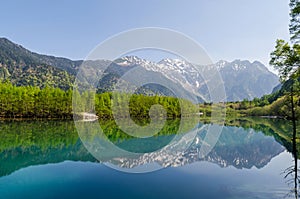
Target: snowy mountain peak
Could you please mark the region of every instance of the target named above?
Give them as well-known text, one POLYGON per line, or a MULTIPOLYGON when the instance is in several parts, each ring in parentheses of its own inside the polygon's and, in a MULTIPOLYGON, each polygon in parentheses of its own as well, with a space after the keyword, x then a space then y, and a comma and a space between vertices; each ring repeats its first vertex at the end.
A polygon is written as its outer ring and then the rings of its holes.
POLYGON ((228 65, 229 62, 228 62, 224 60, 222 60, 218 61, 215 65, 216 66, 218 70, 225 67, 227 65, 228 65))
POLYGON ((170 65, 181 66, 190 65, 189 63, 184 60, 180 59, 174 59, 166 58, 168 59, 164 59, 157 63, 160 65, 163 65, 161 64, 172 66, 170 65))
POLYGON ((115 59, 115 63, 116 63, 121 66, 125 66, 142 65, 151 64, 151 62, 147 60, 139 58, 140 57, 134 56, 126 56, 121 58, 120 58, 116 60, 115 59))
MULTIPOLYGON (((207 82, 212 80, 210 74, 214 74, 214 69, 218 70, 223 80, 227 98, 228 101, 238 101, 246 98, 251 99, 255 97, 261 97, 262 95, 270 93, 278 83, 278 77, 272 73, 261 63, 257 61, 253 62, 253 63, 246 60, 236 60, 229 62, 222 60, 214 64, 203 66, 192 64, 184 60, 167 58, 162 60, 157 63, 142 59, 136 56, 128 56, 117 59, 115 63, 121 67, 128 66, 128 69, 138 66, 142 67, 148 71, 156 72, 161 74, 166 78, 181 86, 186 90, 205 100, 210 98, 207 88, 207 82)), ((122 71, 124 68, 117 69, 122 71)))
POLYGON ((249 61, 245 60, 235 60, 230 64, 232 69, 232 70, 236 71, 248 69, 246 68, 251 67, 251 63, 249 61))
POLYGON ((242 71, 255 68, 261 71, 265 71, 269 70, 260 62, 258 61, 254 61, 252 64, 250 61, 246 60, 243 60, 237 59, 231 62, 226 62, 228 61, 221 60, 215 64, 214 64, 220 72, 220 70, 229 70, 238 71, 242 71))

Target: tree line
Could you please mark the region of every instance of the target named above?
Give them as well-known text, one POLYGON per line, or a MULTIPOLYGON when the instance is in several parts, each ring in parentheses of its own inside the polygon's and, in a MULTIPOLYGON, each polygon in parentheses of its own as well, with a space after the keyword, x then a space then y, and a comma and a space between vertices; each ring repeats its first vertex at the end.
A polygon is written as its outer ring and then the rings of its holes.
MULTIPOLYGON (((177 118, 182 116, 182 114, 195 113, 197 106, 186 100, 179 99, 174 97, 164 96, 147 96, 140 94, 136 94, 130 95, 125 93, 121 93, 114 95, 108 92, 95 94, 92 92, 86 91, 81 93, 76 90, 74 91, 71 89, 65 91, 61 89, 47 86, 42 89, 35 86, 16 86, 7 81, 0 83, 0 118, 50 118, 71 119, 73 115, 72 99, 73 95, 78 96, 80 101, 76 108, 76 112, 93 110, 88 107, 91 103, 86 100, 94 100, 94 109, 99 118, 113 119, 112 103, 117 111, 118 109, 119 117, 127 117, 125 105, 122 103, 126 97, 129 102, 129 113, 131 117, 150 119, 149 114, 152 105, 157 104, 161 105, 166 111, 166 116, 169 118, 177 118)), ((160 112, 156 113, 154 109, 154 115, 159 116, 160 112)))

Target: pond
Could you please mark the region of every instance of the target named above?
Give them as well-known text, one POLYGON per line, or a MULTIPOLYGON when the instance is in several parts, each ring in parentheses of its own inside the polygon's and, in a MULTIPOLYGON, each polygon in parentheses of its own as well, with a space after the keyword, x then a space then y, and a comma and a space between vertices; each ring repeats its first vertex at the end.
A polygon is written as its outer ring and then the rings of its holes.
MULTIPOLYGON (((79 137, 73 121, 1 121, 0 132, 1 139, 0 146, 0 198, 8 199, 13 198, 143 198, 239 198, 295 198, 293 173, 285 177, 290 168, 294 166, 293 144, 291 140, 291 127, 289 122, 280 120, 263 118, 244 118, 227 120, 215 144, 207 154, 201 154, 201 147, 205 144, 204 139, 208 127, 215 124, 197 123, 197 127, 201 131, 194 131, 195 135, 188 146, 179 153, 166 153, 158 151, 177 137, 172 133, 178 131, 179 121, 168 121, 158 135, 147 138, 133 138, 122 133, 112 121, 99 122, 107 139, 100 136, 79 137), (113 151, 103 149, 97 154, 93 153, 91 144, 105 145, 107 141, 114 144, 117 148, 132 152, 133 156, 119 156, 113 151), (145 165, 149 172, 140 172, 139 167, 145 165)), ((196 128, 185 127, 179 134, 183 138, 196 128)))

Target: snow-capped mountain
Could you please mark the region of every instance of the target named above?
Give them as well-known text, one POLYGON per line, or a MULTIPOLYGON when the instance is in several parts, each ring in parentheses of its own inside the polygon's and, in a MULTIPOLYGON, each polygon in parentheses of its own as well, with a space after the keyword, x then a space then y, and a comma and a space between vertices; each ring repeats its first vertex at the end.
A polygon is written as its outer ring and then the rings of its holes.
POLYGON ((257 61, 252 63, 246 60, 245 61, 237 60, 230 62, 222 60, 213 65, 205 66, 199 66, 180 59, 164 59, 156 63, 134 56, 128 56, 115 60, 116 68, 112 71, 124 71, 118 74, 121 76, 135 66, 140 66, 149 71, 157 72, 172 81, 181 85, 184 89, 197 95, 203 99, 209 101, 209 93, 207 87, 208 82, 214 83, 214 78, 209 76, 215 71, 219 72, 223 82, 226 94, 227 101, 236 101, 246 99, 252 99, 255 97, 260 97, 265 94, 271 93, 273 88, 279 83, 277 76, 269 71, 263 64, 257 61))
POLYGON ((121 66, 126 66, 141 65, 145 66, 147 65, 151 65, 155 64, 147 60, 139 58, 140 57, 134 56, 126 56, 124 57, 123 57, 114 61, 117 64, 121 66))
POLYGON ((255 61, 252 63, 246 60, 242 61, 240 60, 236 60, 232 62, 219 61, 216 65, 223 79, 225 87, 226 94, 229 101, 236 101, 244 99, 252 99, 255 97, 260 97, 266 94, 271 93, 274 87, 278 85, 279 81, 278 77, 267 69, 268 68, 261 63, 257 61, 255 61))
MULTIPOLYGON (((264 167, 273 158, 285 150, 283 146, 282 146, 271 137, 266 137, 261 133, 256 132, 251 129, 247 131, 241 128, 235 127, 225 126, 219 139, 215 146, 212 149, 209 154, 205 155, 206 156, 201 155, 201 149, 202 145, 208 145, 203 140, 203 131, 198 132, 192 142, 189 148, 183 151, 180 149, 180 145, 169 149, 168 146, 166 148, 148 153, 131 155, 127 157, 126 155, 121 157, 117 154, 109 154, 100 160, 104 162, 108 162, 123 168, 134 168, 146 164, 156 163, 163 167, 177 167, 203 161, 214 163, 222 167, 233 166, 240 169, 245 168, 249 169, 253 167, 260 168, 264 167)), ((131 140, 125 141, 122 146, 127 146, 125 145, 133 146, 131 140)), ((182 137, 181 139, 185 140, 186 138, 182 137)), ((105 147, 105 144, 101 145, 105 147)))

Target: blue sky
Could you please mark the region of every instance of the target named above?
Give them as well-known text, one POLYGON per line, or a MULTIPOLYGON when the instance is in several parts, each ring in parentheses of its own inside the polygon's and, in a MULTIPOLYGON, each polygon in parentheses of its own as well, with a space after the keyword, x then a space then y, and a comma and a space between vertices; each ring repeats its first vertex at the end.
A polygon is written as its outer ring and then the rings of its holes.
POLYGON ((273 49, 277 38, 289 39, 288 33, 289 13, 288 0, 187 0, 183 1, 175 0, 92 0, 81 1, 63 0, 44 1, 38 0, 11 0, 9 1, 1 1, 0 24, 0 37, 5 37, 35 52, 65 57, 73 59, 82 59, 98 44, 107 38, 122 31, 130 29, 150 26, 168 28, 181 32, 191 37, 203 46, 214 61, 222 59, 230 61, 237 59, 247 59, 251 61, 258 60, 267 65, 270 53, 273 49))

